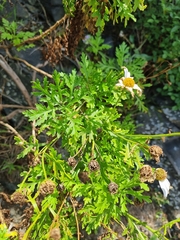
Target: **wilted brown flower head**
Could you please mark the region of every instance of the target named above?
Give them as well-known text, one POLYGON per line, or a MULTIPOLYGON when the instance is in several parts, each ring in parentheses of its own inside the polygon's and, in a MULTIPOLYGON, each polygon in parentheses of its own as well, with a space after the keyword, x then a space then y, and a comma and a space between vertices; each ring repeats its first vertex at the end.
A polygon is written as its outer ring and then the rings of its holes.
POLYGON ((74 157, 70 157, 69 156, 68 161, 69 166, 74 167, 77 163, 77 162, 74 157))
POLYGON ((116 194, 118 191, 118 185, 116 183, 112 182, 108 185, 108 189, 111 194, 116 194))
POLYGON ((50 180, 47 180, 45 181, 40 184, 39 191, 42 196, 45 196, 53 193, 55 188, 56 187, 54 182, 50 180))
POLYGON ((140 170, 140 181, 143 182, 147 182, 145 181, 150 182, 154 182, 155 178, 153 171, 151 167, 152 166, 147 165, 143 165, 141 169, 140 170))
POLYGON ((156 145, 152 145, 151 147, 150 145, 149 152, 151 156, 157 163, 160 162, 160 157, 163 153, 163 151, 160 147, 156 145))
POLYGON ((157 168, 155 172, 156 178, 156 180, 161 181, 165 180, 167 177, 167 173, 164 169, 160 168, 157 168))
POLYGON ((89 166, 90 171, 98 171, 100 168, 100 166, 98 162, 96 161, 98 160, 91 160, 88 166, 89 166))
POLYGON ((22 205, 27 202, 27 200, 25 196, 20 192, 16 191, 18 192, 14 192, 11 196, 11 200, 16 204, 18 204, 22 205))
POLYGON ((50 232, 50 238, 54 240, 60 240, 61 238, 60 230, 59 227, 57 227, 53 228, 50 232))
POLYGON ((90 179, 88 175, 88 172, 84 171, 80 171, 82 172, 79 172, 78 176, 80 180, 84 183, 86 183, 90 182, 90 179))

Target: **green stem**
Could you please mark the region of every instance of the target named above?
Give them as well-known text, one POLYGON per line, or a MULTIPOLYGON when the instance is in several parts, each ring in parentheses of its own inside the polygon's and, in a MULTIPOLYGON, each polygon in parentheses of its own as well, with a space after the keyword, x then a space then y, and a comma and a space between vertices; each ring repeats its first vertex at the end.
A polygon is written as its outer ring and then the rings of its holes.
POLYGON ((19 187, 19 189, 20 191, 23 187, 23 185, 26 181, 32 169, 30 169, 28 173, 26 175, 19 187))
POLYGON ((179 222, 180 222, 180 218, 178 218, 176 219, 171 221, 165 224, 157 230, 160 231, 164 229, 166 231, 167 228, 170 228, 175 224, 179 222))
MULTIPOLYGON (((38 220, 42 215, 42 211, 40 212, 39 212, 35 219, 34 219, 32 223, 27 230, 24 235, 22 239, 23 240, 27 240, 30 233, 33 227, 34 227, 38 220)), ((43 210, 44 213, 45 211, 49 206, 48 204, 43 210)))
POLYGON ((137 134, 131 135, 133 134, 129 135, 128 134, 124 135, 127 137, 140 138, 146 138, 144 139, 151 138, 149 139, 158 138, 156 139, 164 137, 169 137, 180 136, 180 132, 173 132, 175 133, 160 134, 137 134))
POLYGON ((47 176, 44 162, 44 156, 45 152, 43 152, 42 157, 42 166, 44 174, 45 180, 47 180, 47 176))
MULTIPOLYGON (((139 143, 136 141, 134 141, 123 136, 118 136, 122 139, 123 139, 128 142, 134 143, 143 147, 143 148, 147 148, 147 145, 139 143)), ((133 134, 132 136, 134 136, 133 134)), ((127 136, 127 135, 126 134, 126 136, 127 136)), ((128 136, 129 136, 129 135, 128 134, 128 136)))
MULTIPOLYGON (((142 222, 138 219, 133 216, 131 214, 127 213, 126 214, 129 218, 136 222, 137 225, 138 224, 138 225, 142 225, 142 222)), ((150 227, 151 226, 145 225, 146 228, 148 229, 149 231, 151 231, 152 233, 155 233, 157 231, 150 227)), ((144 224, 144 223, 143 224, 144 224)), ((144 225, 143 225, 144 226, 144 225)))
POLYGON ((43 148, 39 153, 41 154, 42 151, 42 166, 44 174, 45 179, 47 179, 46 168, 45 167, 44 156, 46 152, 49 148, 51 146, 57 141, 57 136, 56 138, 52 140, 49 144, 44 147, 43 148))
POLYGON ((124 135, 120 135, 118 136, 128 142, 135 143, 139 145, 148 150, 148 149, 147 145, 142 144, 135 141, 136 138, 143 139, 159 139, 165 137, 169 137, 180 136, 180 132, 174 132, 176 133, 160 134, 136 134, 132 135, 134 134, 129 135, 131 134, 127 135, 129 134, 124 135), (130 137, 132 138, 129 138, 130 137))
MULTIPOLYGON (((157 236, 158 234, 158 237, 161 237, 162 235, 159 230, 160 229, 155 230, 146 224, 145 225, 143 221, 143 224, 141 221, 130 214, 128 213, 126 213, 126 216, 135 222, 136 222, 136 224, 144 226, 144 227, 157 236)), ((168 240, 168 237, 167 239, 164 235, 163 238, 164 240, 168 240)))

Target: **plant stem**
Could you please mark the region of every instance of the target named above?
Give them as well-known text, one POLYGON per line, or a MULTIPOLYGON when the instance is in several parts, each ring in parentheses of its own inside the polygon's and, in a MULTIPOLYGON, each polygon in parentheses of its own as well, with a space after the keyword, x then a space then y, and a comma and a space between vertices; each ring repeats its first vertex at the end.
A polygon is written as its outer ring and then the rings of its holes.
MULTIPOLYGON (((147 229, 154 234, 156 235, 154 236, 162 237, 162 235, 159 230, 160 229, 155 230, 146 224, 145 225, 143 221, 143 224, 141 221, 130 214, 128 213, 126 213, 126 216, 135 222, 136 222, 136 224, 143 226, 147 229)), ((164 236, 163 237, 163 240, 167 240, 169 239, 164 236)))
POLYGON ((137 134, 131 135, 133 134, 129 135, 128 134, 124 136, 126 136, 126 137, 141 138, 147 138, 151 139, 155 138, 159 139, 157 138, 168 137, 180 136, 180 132, 173 132, 175 133, 160 134, 137 134))

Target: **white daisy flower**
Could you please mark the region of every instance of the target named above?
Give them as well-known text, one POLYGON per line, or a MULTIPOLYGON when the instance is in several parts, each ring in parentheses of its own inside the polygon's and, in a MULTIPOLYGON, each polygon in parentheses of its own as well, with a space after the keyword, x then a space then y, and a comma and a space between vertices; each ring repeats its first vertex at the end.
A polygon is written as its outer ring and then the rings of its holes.
POLYGON ((168 179, 167 178, 167 173, 164 169, 160 168, 157 168, 155 172, 156 178, 157 181, 158 179, 161 188, 163 192, 164 198, 167 198, 168 192, 169 194, 169 189, 171 188, 170 185, 170 183, 168 179))
POLYGON ((135 83, 134 78, 130 76, 130 73, 126 67, 121 67, 124 68, 124 78, 123 76, 120 80, 119 78, 117 85, 116 83, 116 86, 121 87, 126 89, 131 93, 132 97, 134 97, 134 93, 133 90, 137 90, 138 95, 140 95, 141 97, 142 92, 141 88, 136 84, 135 83))

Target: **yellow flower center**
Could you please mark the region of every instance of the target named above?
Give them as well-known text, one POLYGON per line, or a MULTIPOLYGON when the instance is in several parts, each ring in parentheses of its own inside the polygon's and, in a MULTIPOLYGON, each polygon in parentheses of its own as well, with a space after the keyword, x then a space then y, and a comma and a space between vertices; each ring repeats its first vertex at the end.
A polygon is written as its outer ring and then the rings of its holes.
POLYGON ((123 83, 126 87, 130 87, 133 88, 135 84, 134 80, 132 79, 134 78, 129 77, 127 79, 126 77, 123 81, 123 83))
POLYGON ((160 168, 157 168, 155 172, 156 174, 156 180, 162 181, 166 179, 167 177, 167 173, 164 169, 160 168))

